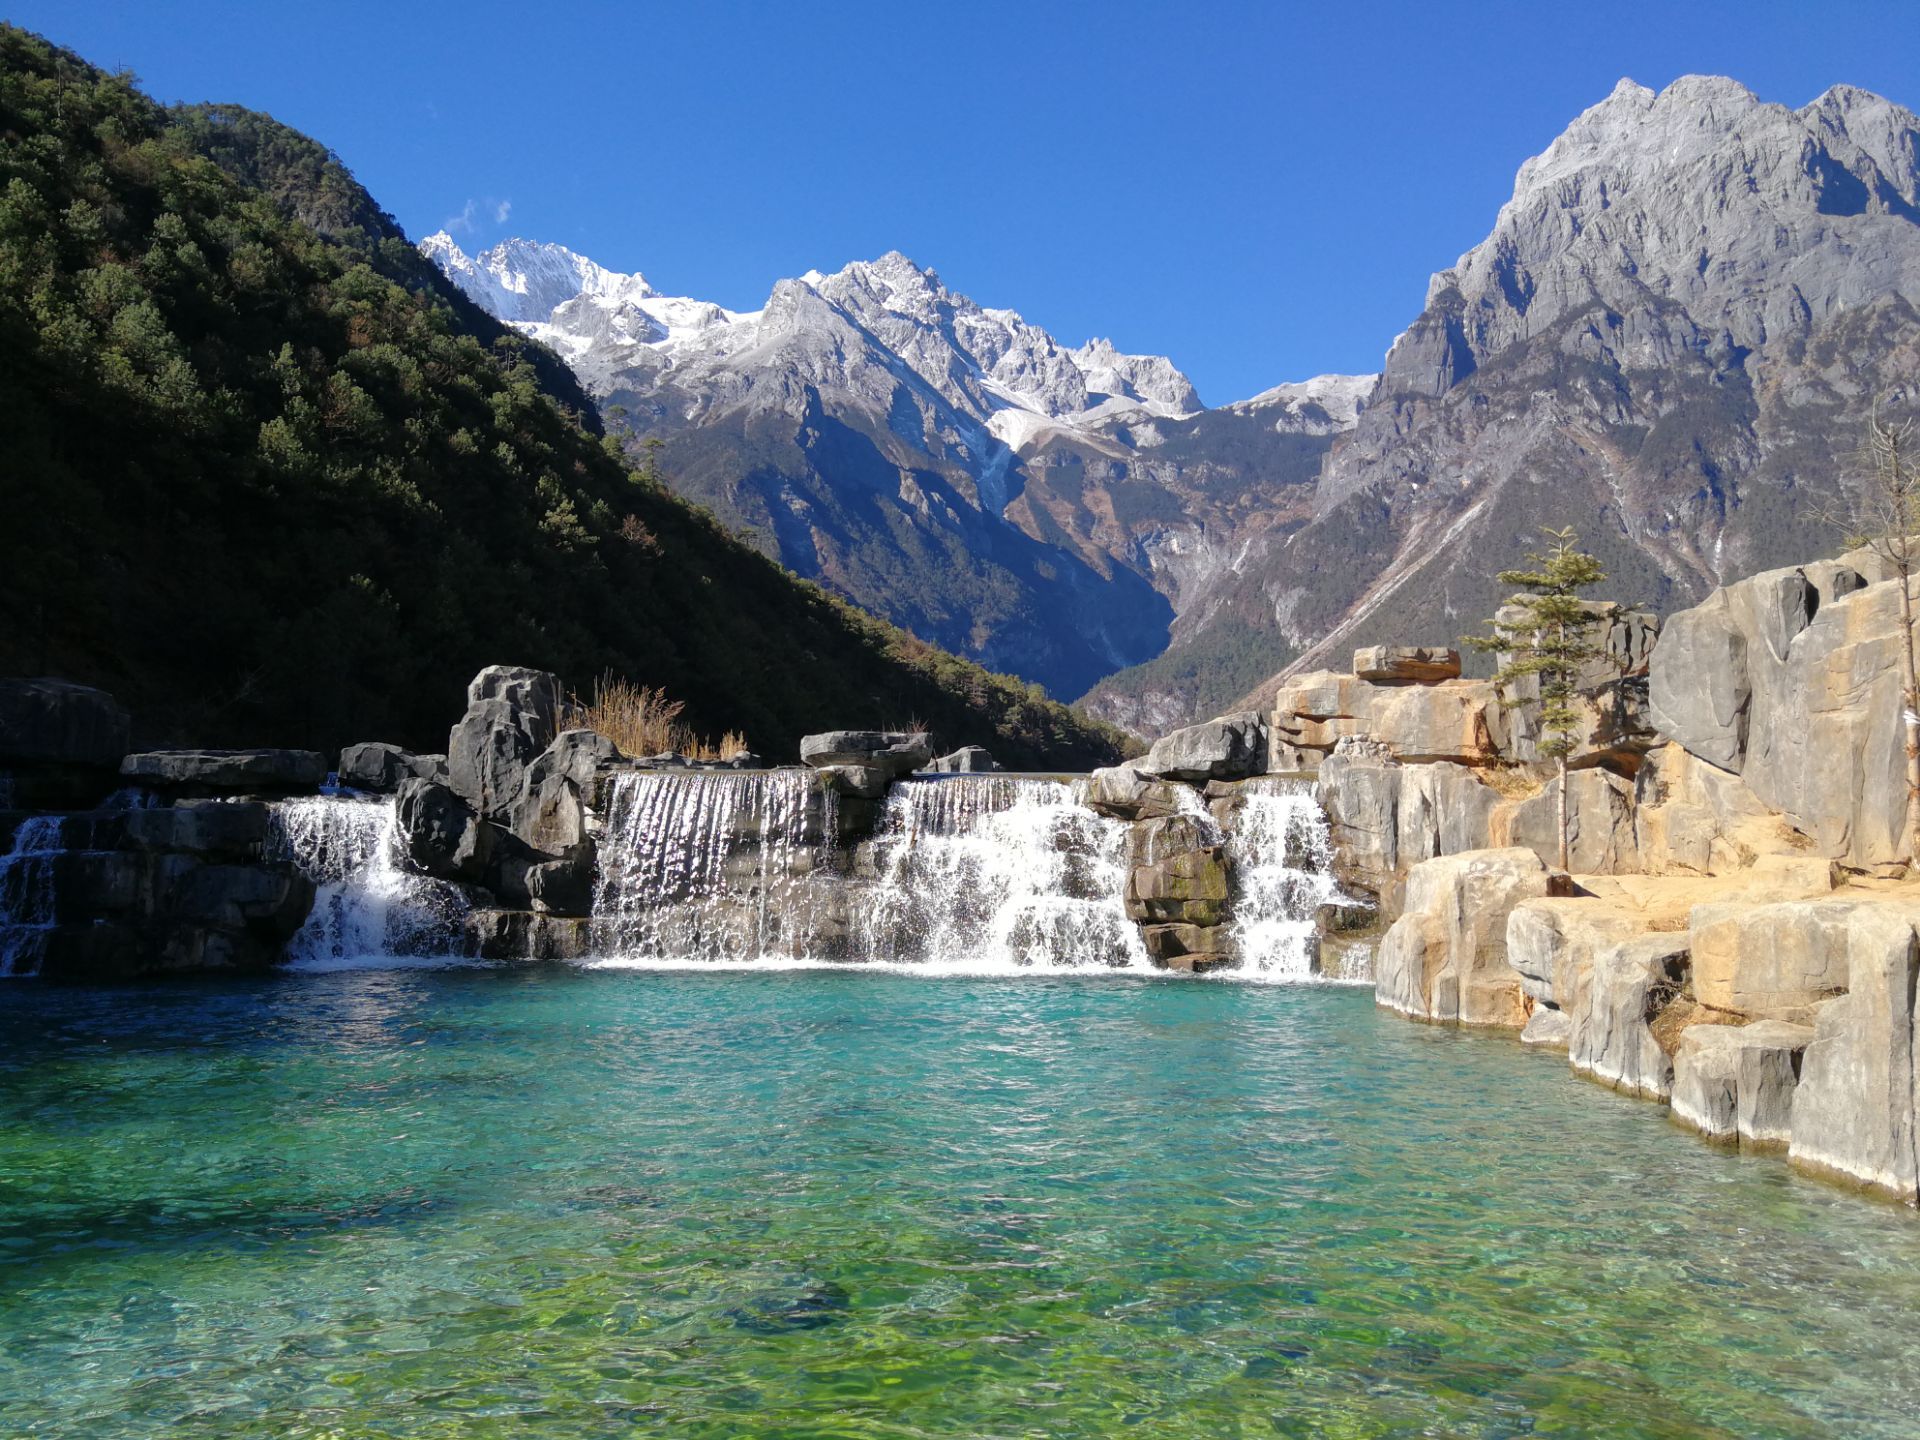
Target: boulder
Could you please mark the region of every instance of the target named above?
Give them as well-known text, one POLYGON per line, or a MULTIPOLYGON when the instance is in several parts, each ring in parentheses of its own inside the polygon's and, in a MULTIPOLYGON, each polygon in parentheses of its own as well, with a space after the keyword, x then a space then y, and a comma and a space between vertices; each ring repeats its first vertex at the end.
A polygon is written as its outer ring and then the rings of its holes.
POLYGON ((1730 902, 1695 906, 1690 923, 1690 947, 1694 994, 1700 1003, 1714 1009, 1754 1017, 1809 1023, 1815 1006, 1848 988, 1849 939, 1857 910, 1870 902, 1842 899, 1812 899, 1758 905, 1730 902))
POLYGON ((1141 927, 1141 934, 1149 957, 1158 964, 1171 968, 1184 957, 1224 957, 1230 950, 1225 928, 1220 926, 1204 926, 1180 923, 1147 924, 1141 927))
MULTIPOLYGON (((1569 868, 1576 874, 1628 874, 1639 869, 1639 857, 1635 842, 1633 783, 1609 771, 1595 768, 1570 771, 1567 777, 1569 846, 1569 868)), ((1504 812, 1504 824, 1493 824, 1494 840, 1505 845, 1530 847, 1549 864, 1558 864, 1559 846, 1558 805, 1561 781, 1556 775, 1542 790, 1504 812)))
POLYGON ((487 880, 498 833, 448 784, 414 778, 403 781, 396 794, 396 827, 404 857, 420 872, 444 879, 481 883, 487 880))
POLYGON ((1248 713, 1218 718, 1172 732, 1154 743, 1146 756, 1135 764, 1143 774, 1163 779, 1193 782, 1244 777, 1266 773, 1268 763, 1267 724, 1259 715, 1248 713))
POLYGON ((1353 659, 1353 673, 1360 679, 1377 683, 1428 683, 1459 678, 1461 674, 1461 657, 1458 650, 1442 647, 1390 646, 1370 646, 1356 650, 1353 659))
POLYGON ((1376 1001, 1413 1018, 1442 1022, 1522 1028, 1528 1017, 1518 976, 1507 963, 1505 943, 1509 916, 1518 902, 1547 895, 1554 884, 1553 872, 1530 850, 1509 848, 1434 858, 1414 866, 1407 878, 1405 911, 1384 936, 1376 961, 1376 1001))
POLYGON ((989 752, 981 746, 963 746, 947 755, 933 760, 926 765, 927 770, 934 773, 990 773, 1000 769, 989 752))
POLYGON ((1793 1099, 1803 1055, 1815 1032, 1811 1027, 1771 1019, 1744 1026, 1716 1024, 1695 1025, 1683 1031, 1673 1061, 1671 1106, 1674 1117, 1709 1138, 1748 1147, 1784 1148, 1790 1140, 1793 1099))
POLYGON ((127 752, 130 718, 107 691, 52 678, 0 680, 0 768, 30 765, 58 765, 110 771, 116 769, 127 752))
POLYGON ((1098 813, 1125 820, 1154 818, 1181 813, 1184 787, 1145 775, 1132 764, 1095 769, 1088 778, 1085 803, 1098 813))
POLYGON ((447 773, 446 757, 439 755, 420 755, 383 742, 364 742, 345 747, 340 754, 336 774, 339 785, 359 790, 386 793, 395 790, 403 779, 412 778, 445 781, 447 773))
POLYGON ((1472 769, 1449 763, 1403 765, 1370 749, 1343 742, 1320 768, 1317 795, 1328 817, 1336 872, 1345 881, 1376 894, 1391 895, 1397 878, 1425 859, 1492 848, 1492 821, 1501 798, 1472 769))
POLYGON ((803 737, 800 747, 802 763, 815 768, 846 766, 866 766, 879 770, 890 780, 924 767, 932 758, 931 738, 923 733, 880 731, 835 731, 803 737))
POLYGON ((1636 936, 1601 948, 1594 958, 1590 973, 1569 1007, 1568 1061, 1574 1070, 1624 1092, 1648 1099, 1666 1099, 1672 1088, 1672 1061, 1654 1034, 1653 1022, 1684 992, 1690 977, 1688 938, 1685 934, 1657 933, 1636 936))
POLYGON ((525 885, 532 907, 540 913, 574 916, 585 916, 591 914, 595 880, 594 847, 583 844, 574 847, 558 859, 533 864, 525 871, 525 885))
POLYGON ((327 780, 327 760, 319 752, 274 748, 226 750, 180 749, 144 752, 126 755, 120 764, 121 777, 147 787, 190 794, 225 793, 294 793, 314 791, 327 780))
POLYGON ((536 727, 543 725, 550 732, 556 729, 563 701, 563 688, 557 676, 549 672, 526 667, 495 665, 482 669, 469 684, 467 695, 468 709, 493 699, 499 700, 536 727))
POLYGON ((839 794, 869 801, 878 801, 884 797, 894 777, 891 769, 885 765, 864 763, 839 763, 819 767, 821 774, 839 794))
POLYGON ((1137 821, 1128 830, 1129 865, 1134 867, 1155 865, 1176 855, 1216 848, 1223 842, 1221 832, 1209 817, 1194 812, 1137 821))
POLYGON ((1548 897, 1522 900, 1514 905, 1508 918, 1505 937, 1508 962, 1520 980, 1522 991, 1534 1004, 1570 1012, 1578 1006, 1586 990, 1599 953, 1646 928, 1642 917, 1591 898, 1548 897))
POLYGON ((1414 685, 1370 683, 1355 676, 1315 671, 1289 680, 1277 693, 1271 724, 1272 749, 1293 767, 1313 768, 1343 740, 1369 739, 1393 757, 1410 764, 1441 761, 1480 765, 1498 762, 1507 748, 1508 724, 1503 701, 1490 681, 1461 679, 1414 685))
POLYGON ((1228 871, 1223 847, 1213 846, 1171 854, 1153 863, 1130 867, 1125 903, 1129 917, 1142 922, 1172 922, 1204 927, 1218 926, 1223 920, 1229 889, 1228 871))
POLYGON ((1519 1036, 1521 1043, 1535 1047, 1565 1049, 1569 1046, 1571 1034, 1571 1020, 1565 1011, 1547 1006, 1538 1006, 1533 1010, 1519 1036))
POLYGON ((565 730, 526 769, 521 793, 513 807, 511 830, 527 845, 547 855, 559 855, 587 841, 587 809, 600 792, 600 777, 622 759, 614 743, 590 729, 565 730))
POLYGON ((1920 1135, 1916 1130, 1916 990, 1920 985, 1920 904, 1870 904, 1851 908, 1846 921, 1847 993, 1817 1006, 1792 1105, 1790 1157, 1797 1166, 1878 1189, 1913 1204, 1920 1199, 1920 1165, 1915 1157, 1920 1135))
POLYGON ((1752 691, 1746 663, 1747 639, 1735 624, 1725 590, 1716 592, 1701 606, 1669 616, 1653 652, 1649 669, 1649 713, 1659 733, 1722 770, 1738 772, 1744 763, 1752 691))

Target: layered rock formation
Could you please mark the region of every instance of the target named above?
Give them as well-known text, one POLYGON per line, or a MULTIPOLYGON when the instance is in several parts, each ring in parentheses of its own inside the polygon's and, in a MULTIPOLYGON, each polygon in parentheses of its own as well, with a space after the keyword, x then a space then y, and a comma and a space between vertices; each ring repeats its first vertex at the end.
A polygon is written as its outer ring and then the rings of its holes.
POLYGON ((1394 919, 1378 949, 1375 994, 1382 1005, 1421 1020, 1515 1028, 1527 1042, 1564 1047, 1574 1070, 1637 1096, 1669 1103, 1676 1118, 1717 1142, 1785 1150, 1797 1165, 1917 1201, 1915 1023, 1920 980, 1920 886, 1912 883, 1901 734, 1899 581, 1864 552, 1742 580, 1670 619, 1649 651, 1637 641, 1614 645, 1617 675, 1589 687, 1569 795, 1575 874, 1553 874, 1552 792, 1525 739, 1532 725, 1525 699, 1424 666, 1418 678, 1373 652, 1355 658, 1370 675, 1306 675, 1284 685, 1271 726, 1287 762, 1316 768, 1342 877, 1378 895, 1394 919))

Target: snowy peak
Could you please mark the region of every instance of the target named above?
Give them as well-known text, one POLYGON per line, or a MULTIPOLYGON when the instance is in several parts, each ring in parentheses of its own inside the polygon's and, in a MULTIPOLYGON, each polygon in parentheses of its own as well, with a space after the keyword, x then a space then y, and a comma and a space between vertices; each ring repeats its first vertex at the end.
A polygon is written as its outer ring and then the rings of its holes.
POLYGON ((567 302, 584 295, 632 305, 656 295, 643 276, 614 273, 561 245, 509 239, 474 257, 468 257, 446 231, 438 232, 420 243, 420 250, 476 301, 500 319, 512 323, 541 323, 567 302))
POLYGON ((1352 430, 1380 378, 1378 374, 1355 375, 1325 374, 1299 382, 1284 383, 1226 408, 1241 414, 1273 415, 1272 428, 1283 433, 1330 434, 1352 430))
POLYGON ((869 408, 881 402, 887 374, 910 372, 959 413, 1016 448, 1058 428, 1087 429, 1118 415, 1180 416, 1204 408, 1190 380, 1165 357, 1123 353, 1103 338, 1071 350, 1012 310, 985 308, 946 287, 937 273, 895 250, 829 274, 816 270, 776 283, 763 310, 739 314, 705 301, 661 296, 640 276, 613 272, 562 246, 514 239, 469 258, 444 231, 421 242, 421 251, 489 312, 556 347, 599 394, 632 381, 632 372, 674 372, 674 384, 697 391, 693 411, 752 393, 753 372, 785 367, 808 384, 844 387, 869 408))

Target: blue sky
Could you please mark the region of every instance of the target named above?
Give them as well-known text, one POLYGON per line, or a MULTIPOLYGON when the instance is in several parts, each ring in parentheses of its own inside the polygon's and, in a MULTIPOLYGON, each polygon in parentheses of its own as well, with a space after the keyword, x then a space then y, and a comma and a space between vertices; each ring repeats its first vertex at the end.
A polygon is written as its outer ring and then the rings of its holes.
POLYGON ((900 248, 984 304, 1017 308, 1070 343, 1103 334, 1125 349, 1170 354, 1214 404, 1318 372, 1369 370, 1422 304, 1427 276, 1485 235, 1520 163, 1625 75, 1658 87, 1692 70, 1733 75, 1766 99, 1800 105, 1842 80, 1920 106, 1920 7, 1908 4, 1362 3, 1176 4, 617 4, 108 3, 96 0, 0 0, 0 13, 106 66, 131 68, 160 100, 226 100, 264 110, 328 143, 416 239, 451 221, 469 250, 510 234, 559 241, 674 292, 756 309, 775 279, 900 248))

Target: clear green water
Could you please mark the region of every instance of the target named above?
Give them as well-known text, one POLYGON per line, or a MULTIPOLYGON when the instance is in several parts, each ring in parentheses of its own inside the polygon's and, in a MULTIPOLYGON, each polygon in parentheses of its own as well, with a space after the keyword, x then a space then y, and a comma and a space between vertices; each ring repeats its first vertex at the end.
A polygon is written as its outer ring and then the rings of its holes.
POLYGON ((1568 1078, 1562 1059, 1378 1016, 1363 992, 1130 980, 964 980, 822 973, 592 973, 355 972, 226 986, 78 993, 19 987, 0 992, 0 1434, 101 1437, 514 1436, 1912 1436, 1920 1431, 1920 1219, 1702 1146, 1647 1108, 1568 1078))

